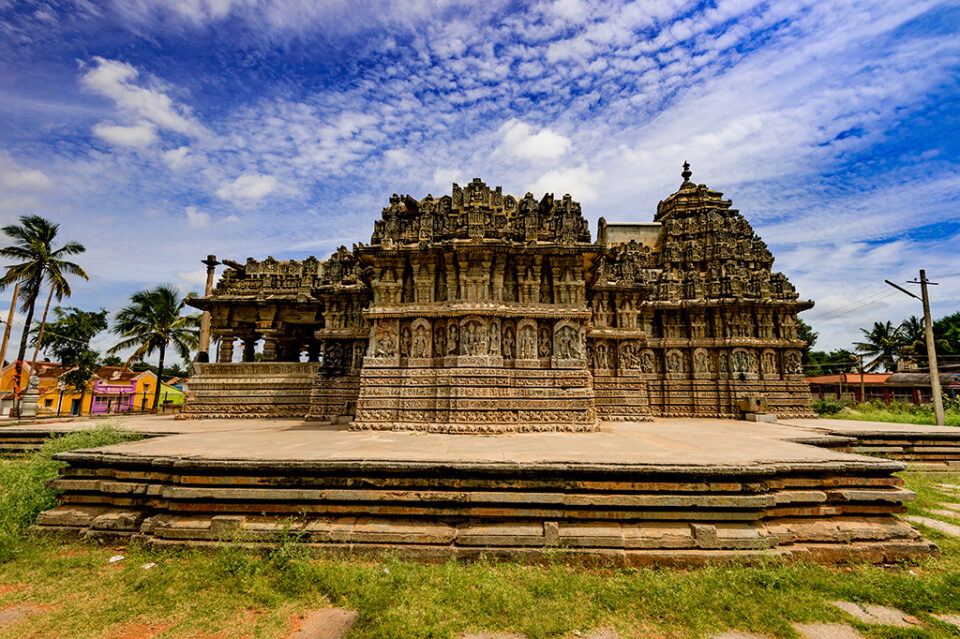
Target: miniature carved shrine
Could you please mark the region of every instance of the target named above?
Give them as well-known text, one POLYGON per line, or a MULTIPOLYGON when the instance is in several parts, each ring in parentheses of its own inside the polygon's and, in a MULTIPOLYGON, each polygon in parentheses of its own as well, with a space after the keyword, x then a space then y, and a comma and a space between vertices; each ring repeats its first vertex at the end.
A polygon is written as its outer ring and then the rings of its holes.
POLYGON ((394 195, 375 224, 370 243, 341 248, 327 260, 231 262, 212 294, 189 302, 210 313, 212 337, 219 341, 217 363, 197 363, 186 412, 190 416, 283 416, 350 421, 354 429, 416 429, 443 432, 592 431, 603 421, 636 421, 658 416, 739 417, 738 399, 762 397, 778 416, 810 416, 808 388, 802 373, 796 314, 813 304, 799 299, 784 274, 772 272, 773 256, 748 223, 721 193, 691 182, 687 164, 680 189, 658 205, 653 224, 608 224, 601 217, 595 242, 579 205, 570 196, 514 197, 476 180, 438 199, 394 195))

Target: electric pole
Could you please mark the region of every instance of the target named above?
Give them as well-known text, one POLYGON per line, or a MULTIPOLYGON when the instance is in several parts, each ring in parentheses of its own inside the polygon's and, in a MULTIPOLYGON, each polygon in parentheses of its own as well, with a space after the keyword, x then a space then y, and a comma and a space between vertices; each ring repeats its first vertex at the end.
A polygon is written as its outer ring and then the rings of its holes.
POLYGON ((914 294, 889 281, 885 280, 891 286, 922 302, 926 343, 928 355, 932 401, 937 425, 945 426, 945 418, 940 383, 935 343, 931 316, 928 292, 928 285, 937 285, 937 283, 928 281, 925 274, 925 269, 920 269, 919 274, 919 281, 912 281, 908 282, 921 285, 921 297, 919 298, 914 294))

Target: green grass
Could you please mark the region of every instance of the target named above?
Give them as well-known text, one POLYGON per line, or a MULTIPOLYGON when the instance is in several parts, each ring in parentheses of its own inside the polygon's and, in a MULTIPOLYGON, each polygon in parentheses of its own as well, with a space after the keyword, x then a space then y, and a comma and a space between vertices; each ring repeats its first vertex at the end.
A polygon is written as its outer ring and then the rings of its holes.
MULTIPOLYGON (((334 604, 361 611, 351 638, 452 638, 465 631, 526 633, 530 638, 570 637, 602 627, 615 628, 622 637, 701 637, 731 629, 795 638, 790 623, 852 621, 825 602, 837 599, 894 606, 923 618, 926 629, 909 631, 856 625, 866 637, 960 637, 960 631, 930 618, 930 612, 960 612, 960 542, 930 530, 925 534, 941 545, 942 556, 902 566, 782 564, 716 566, 693 570, 659 569, 586 568, 556 561, 537 567, 490 561, 428 565, 403 561, 388 555, 375 559, 317 558, 288 538, 266 555, 228 545, 212 551, 165 551, 132 545, 112 547, 23 534, 34 513, 53 499, 41 481, 56 472, 56 464, 49 461, 50 451, 74 445, 89 446, 116 440, 117 432, 102 431, 86 440, 63 438, 29 459, 0 461, 1 515, 10 538, 8 559, 0 564, 0 609, 19 603, 43 606, 42 612, 0 631, 0 638, 48 637, 110 639, 134 632, 163 639, 209 637, 284 638, 301 612, 334 604), (125 560, 111 565, 109 556, 123 553, 125 560)), ((909 508, 916 514, 944 500, 935 483, 960 483, 960 475, 906 474, 907 485, 919 495, 909 508)))
POLYGON ((52 454, 68 450, 101 446, 140 439, 140 435, 121 431, 108 426, 101 426, 92 430, 84 431, 53 438, 44 443, 41 449, 22 458, 8 459, 0 462, 0 561, 7 561, 17 552, 23 532, 32 524, 38 513, 53 506, 55 502, 55 493, 44 486, 45 480, 56 476, 58 468, 63 464, 52 459, 52 454))
MULTIPOLYGON (((934 425, 936 421, 932 407, 928 405, 916 405, 905 403, 894 403, 888 404, 871 402, 856 404, 843 404, 833 400, 817 400, 814 404, 814 410, 823 418, 851 420, 934 425)), ((954 402, 946 404, 945 413, 945 420, 947 426, 960 426, 960 405, 954 402)))

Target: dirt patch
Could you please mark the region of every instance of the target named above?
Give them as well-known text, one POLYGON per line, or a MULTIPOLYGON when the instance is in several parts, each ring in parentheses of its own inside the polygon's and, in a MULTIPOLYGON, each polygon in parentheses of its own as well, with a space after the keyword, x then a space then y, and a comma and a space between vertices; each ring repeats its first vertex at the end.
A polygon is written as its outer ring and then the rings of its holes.
POLYGON ((322 610, 309 611, 297 616, 293 623, 288 639, 340 639, 345 636, 355 622, 358 615, 356 611, 339 608, 330 608, 322 610))
POLYGON ((24 584, 0 584, 0 595, 9 594, 9 593, 18 592, 26 589, 28 587, 24 584))

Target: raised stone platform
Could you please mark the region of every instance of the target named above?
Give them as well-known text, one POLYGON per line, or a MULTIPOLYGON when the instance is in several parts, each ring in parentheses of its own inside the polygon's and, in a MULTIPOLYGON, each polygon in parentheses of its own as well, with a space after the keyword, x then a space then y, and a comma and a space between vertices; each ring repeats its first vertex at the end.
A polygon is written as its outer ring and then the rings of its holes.
POLYGON ((780 423, 853 439, 851 451, 871 455, 880 456, 906 462, 914 469, 928 471, 960 471, 960 431, 959 427, 827 419, 786 419, 780 423))
POLYGON ((287 530, 319 548, 335 550, 394 550, 424 559, 489 555, 531 560, 558 548, 578 556, 609 558, 627 565, 692 564, 735 558, 779 557, 829 562, 854 558, 883 563, 935 553, 937 548, 896 516, 913 496, 893 473, 905 467, 899 462, 839 452, 812 445, 843 446, 849 440, 790 426, 716 420, 674 419, 643 423, 605 423, 600 432, 515 434, 481 437, 405 432, 361 432, 313 424, 284 422, 251 430, 238 420, 233 429, 176 435, 57 455, 70 464, 52 485, 63 492, 60 505, 40 515, 37 528, 97 538, 137 538, 156 545, 205 544, 223 540, 255 543, 272 542, 287 530))

